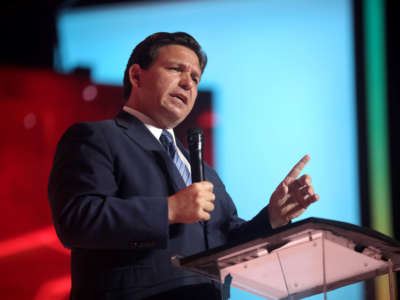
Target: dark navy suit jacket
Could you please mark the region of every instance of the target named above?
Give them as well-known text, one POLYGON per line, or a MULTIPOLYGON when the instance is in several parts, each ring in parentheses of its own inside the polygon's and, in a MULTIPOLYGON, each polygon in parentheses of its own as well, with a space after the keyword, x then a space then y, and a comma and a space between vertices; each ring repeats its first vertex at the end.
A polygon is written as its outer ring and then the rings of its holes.
MULTIPOLYGON (((204 277, 180 270, 171 266, 170 257, 176 254, 186 256, 206 250, 203 223, 168 225, 168 202, 167 197, 186 187, 177 169, 158 141, 139 120, 122 110, 114 120, 80 123, 69 128, 61 139, 58 145, 49 182, 49 198, 55 227, 58 235, 64 246, 71 249, 72 299, 138 299, 162 292, 179 286, 211 282, 204 277)), ((266 208, 250 221, 246 222, 238 217, 236 209, 223 184, 214 170, 205 164, 205 178, 214 184, 215 208, 207 227, 207 234, 210 248, 216 247, 235 239, 271 231, 266 208)), ((181 150, 187 155, 186 150, 178 143, 181 150)))

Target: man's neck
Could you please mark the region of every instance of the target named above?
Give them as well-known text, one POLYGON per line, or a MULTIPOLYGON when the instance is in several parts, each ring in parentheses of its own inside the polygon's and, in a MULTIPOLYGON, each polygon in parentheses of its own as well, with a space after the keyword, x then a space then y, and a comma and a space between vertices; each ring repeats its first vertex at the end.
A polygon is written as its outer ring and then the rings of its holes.
POLYGON ((125 105, 124 107, 123 105, 123 110, 139 119, 140 121, 146 125, 150 125, 159 128, 158 124, 148 116, 140 111, 129 106, 125 105))

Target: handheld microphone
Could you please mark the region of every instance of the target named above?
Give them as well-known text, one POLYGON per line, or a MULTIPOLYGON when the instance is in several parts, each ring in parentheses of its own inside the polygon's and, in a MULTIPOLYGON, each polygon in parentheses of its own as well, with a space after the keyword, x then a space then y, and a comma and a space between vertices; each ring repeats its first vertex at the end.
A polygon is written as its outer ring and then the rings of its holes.
MULTIPOLYGON (((203 181, 205 181, 204 170, 203 158, 204 142, 204 135, 202 129, 198 127, 193 127, 188 130, 187 134, 188 150, 189 148, 191 169, 192 183, 203 181)), ((201 220, 200 224, 203 224, 203 230, 205 242, 205 246, 207 250, 209 249, 208 230, 208 222, 206 221, 202 222, 201 220)))
POLYGON ((202 129, 198 127, 193 127, 188 130, 187 135, 188 148, 190 154, 191 174, 193 183, 203 181, 205 180, 204 173, 203 157, 204 141, 204 135, 202 129))

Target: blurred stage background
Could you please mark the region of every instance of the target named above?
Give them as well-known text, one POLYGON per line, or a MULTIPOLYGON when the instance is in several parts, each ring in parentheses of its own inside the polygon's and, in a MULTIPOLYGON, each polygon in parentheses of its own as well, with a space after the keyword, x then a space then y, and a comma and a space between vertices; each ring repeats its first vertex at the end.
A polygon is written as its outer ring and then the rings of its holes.
MULTIPOLYGON (((124 1, 88 0, 26 1, 18 0, 4 6, 1 11, 2 37, 0 79, 1 122, 0 171, 2 215, 0 237, 0 299, 67 299, 69 290, 69 253, 59 242, 53 230, 46 192, 48 177, 57 141, 68 126, 79 121, 112 118, 122 106, 122 78, 125 65, 133 47, 148 35, 157 31, 186 31, 198 39, 210 59, 199 88, 200 94, 195 110, 188 122, 197 123, 205 129, 207 146, 206 160, 215 167, 223 179, 243 218, 250 218, 268 202, 268 197, 293 165, 307 152, 313 158, 304 171, 312 175, 314 184, 322 199, 301 218, 313 216, 338 220, 372 228, 400 240, 399 225, 399 166, 397 138, 399 85, 398 9, 394 1, 362 0, 316 0, 124 1), (245 176, 251 170, 253 177, 245 176)), ((328 299, 384 300, 389 298, 387 282, 384 275, 377 280, 353 285, 328 293, 328 299)), ((231 299, 259 299, 233 288, 231 299)), ((183 137, 188 124, 182 124, 178 134, 183 137)))

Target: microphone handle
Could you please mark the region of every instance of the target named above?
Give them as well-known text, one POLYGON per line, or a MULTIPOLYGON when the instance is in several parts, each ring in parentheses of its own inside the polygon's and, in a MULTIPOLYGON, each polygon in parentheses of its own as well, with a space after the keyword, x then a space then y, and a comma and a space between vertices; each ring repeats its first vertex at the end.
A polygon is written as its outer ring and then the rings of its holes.
MULTIPOLYGON (((189 148, 191 169, 192 183, 200 182, 201 181, 205 181, 203 159, 203 154, 204 138, 202 130, 199 128, 193 128, 189 130, 187 137, 188 137, 188 144, 189 148)), ((208 221, 203 221, 205 222, 200 221, 200 224, 203 224, 203 231, 206 251, 209 249, 208 230, 208 221)))
POLYGON ((204 171, 203 158, 203 154, 201 150, 199 149, 194 150, 196 151, 190 151, 191 172, 192 180, 193 183, 203 181, 205 180, 204 171))

